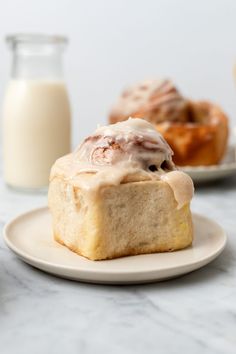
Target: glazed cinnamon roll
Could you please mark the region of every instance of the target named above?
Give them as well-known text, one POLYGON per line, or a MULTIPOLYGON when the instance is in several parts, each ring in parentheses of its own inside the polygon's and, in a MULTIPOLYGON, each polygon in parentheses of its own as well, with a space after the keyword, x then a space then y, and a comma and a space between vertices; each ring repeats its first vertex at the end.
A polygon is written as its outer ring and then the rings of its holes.
POLYGON ((50 180, 49 195, 49 206, 52 214, 54 239, 79 254, 93 260, 109 259, 124 256, 145 253, 172 251, 186 247, 191 244, 193 236, 191 214, 189 205, 193 194, 193 185, 190 177, 176 169, 172 159, 173 152, 162 136, 158 133, 152 125, 144 120, 132 118, 126 121, 108 126, 98 128, 94 133, 84 140, 73 153, 57 160, 52 168, 50 180))

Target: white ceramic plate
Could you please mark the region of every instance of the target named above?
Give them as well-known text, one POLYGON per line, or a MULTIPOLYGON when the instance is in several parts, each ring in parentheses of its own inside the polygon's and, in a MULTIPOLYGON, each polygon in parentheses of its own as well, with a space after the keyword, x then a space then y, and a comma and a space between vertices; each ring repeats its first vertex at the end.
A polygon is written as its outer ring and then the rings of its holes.
POLYGON ((226 243, 226 235, 222 228, 215 222, 205 217, 194 214, 193 216, 195 237, 193 246, 183 250, 175 252, 133 256, 111 260, 101 261, 90 261, 74 253, 65 247, 54 241, 52 236, 51 219, 47 208, 40 208, 21 215, 16 218, 6 225, 4 229, 4 238, 9 248, 19 256, 22 260, 31 265, 44 271, 63 277, 85 282, 121 284, 130 283, 141 283, 153 281, 158 281, 182 275, 197 269, 205 265, 210 262, 220 254, 226 243))
POLYGON ((204 166, 190 167, 192 166, 181 167, 181 171, 182 170, 188 174, 189 174, 192 179, 197 183, 202 182, 207 182, 228 177, 234 174, 236 174, 236 150, 235 146, 230 146, 227 151, 225 157, 219 165, 208 166, 204 166))

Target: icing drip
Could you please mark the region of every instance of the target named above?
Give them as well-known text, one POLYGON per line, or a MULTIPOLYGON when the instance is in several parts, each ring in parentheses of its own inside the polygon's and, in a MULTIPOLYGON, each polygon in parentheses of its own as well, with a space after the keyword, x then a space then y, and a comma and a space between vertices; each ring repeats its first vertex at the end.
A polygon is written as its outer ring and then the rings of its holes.
POLYGON ((179 209, 181 208, 192 199, 194 190, 192 179, 186 174, 184 172, 178 171, 172 171, 163 175, 162 174, 161 179, 169 184, 174 193, 175 199, 177 203, 177 208, 179 209))

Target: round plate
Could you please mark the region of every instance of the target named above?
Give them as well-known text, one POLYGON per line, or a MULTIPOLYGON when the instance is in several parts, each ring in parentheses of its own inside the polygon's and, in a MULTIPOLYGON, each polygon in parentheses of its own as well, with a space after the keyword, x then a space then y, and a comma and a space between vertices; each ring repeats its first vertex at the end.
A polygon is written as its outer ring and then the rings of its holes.
POLYGON ((194 241, 192 246, 183 250, 167 253, 160 253, 125 257, 112 260, 98 261, 91 261, 74 253, 65 247, 54 241, 52 234, 51 220, 48 208, 40 208, 21 215, 16 218, 6 225, 4 229, 4 238, 9 248, 28 264, 47 272, 63 277, 86 282, 119 284, 130 283, 141 283, 153 281, 158 281, 178 276, 195 270, 205 265, 218 256, 225 246, 226 240, 226 235, 222 228, 215 222, 205 217, 199 215, 193 214, 194 229, 194 241))
POLYGON ((193 166, 180 167, 180 169, 187 173, 196 183, 203 182, 207 182, 228 177, 234 174, 236 174, 236 150, 235 146, 230 146, 228 149, 224 159, 223 160, 219 165, 206 166, 202 166, 192 167, 193 166))

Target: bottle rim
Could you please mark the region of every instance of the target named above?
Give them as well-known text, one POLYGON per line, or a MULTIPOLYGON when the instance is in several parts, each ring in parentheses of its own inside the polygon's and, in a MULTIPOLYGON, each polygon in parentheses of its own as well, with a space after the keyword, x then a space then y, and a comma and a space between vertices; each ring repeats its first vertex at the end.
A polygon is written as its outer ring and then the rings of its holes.
POLYGON ((51 35, 39 33, 20 33, 16 34, 11 34, 6 36, 6 42, 10 44, 26 43, 32 43, 45 44, 49 43, 54 44, 67 44, 68 42, 68 37, 61 35, 51 35))

